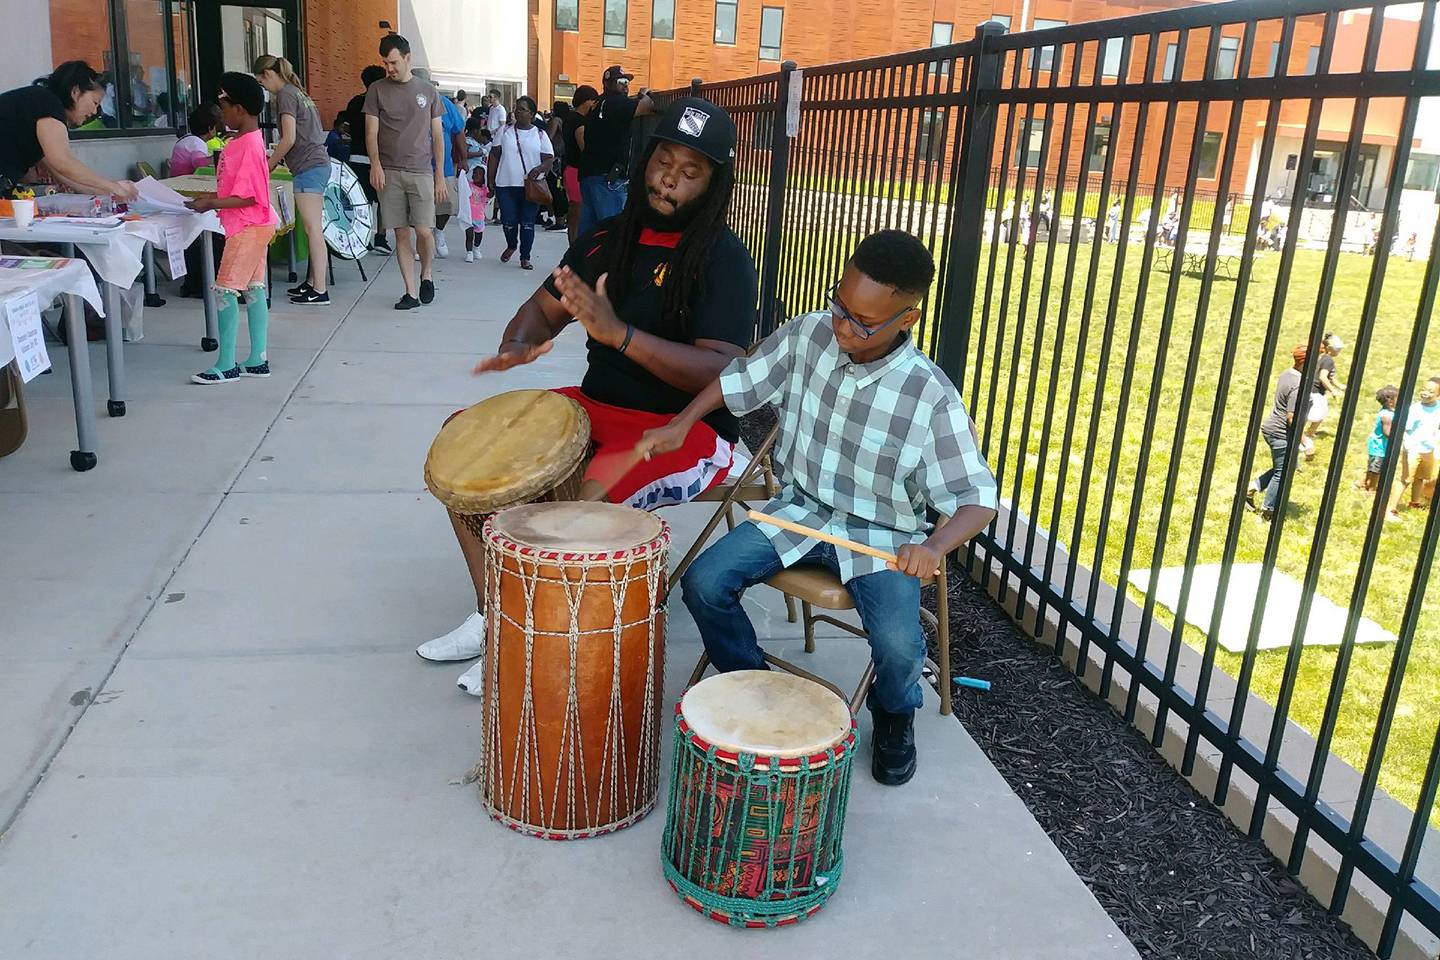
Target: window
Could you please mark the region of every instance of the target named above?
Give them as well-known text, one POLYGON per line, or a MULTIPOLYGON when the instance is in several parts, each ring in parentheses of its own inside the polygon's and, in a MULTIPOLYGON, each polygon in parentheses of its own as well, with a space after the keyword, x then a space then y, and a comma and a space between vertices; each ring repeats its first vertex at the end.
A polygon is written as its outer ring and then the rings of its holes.
POLYGON ((1197 174, 1199 179, 1215 179, 1222 137, 1221 132, 1206 132, 1203 136, 1199 154, 1199 162, 1197 174))
POLYGON ((675 0, 654 0, 652 11, 652 39, 674 40, 674 14, 675 0))
POLYGON ((1308 76, 1317 74, 1320 50, 1317 45, 1311 45, 1308 49, 1304 74, 1308 76))
POLYGON ((569 102, 573 99, 576 88, 576 83, 565 81, 561 81, 554 84, 552 92, 552 102, 557 103, 562 101, 569 102))
POLYGON ((989 17, 989 22, 993 22, 1000 23, 1008 33, 1011 25, 1012 19, 1009 15, 1002 15, 996 14, 989 17))
POLYGON ((1168 43, 1165 48, 1164 62, 1162 68, 1161 80, 1165 82, 1170 82, 1176 79, 1175 73, 1178 50, 1176 43, 1168 43))
POLYGON ((943 161, 942 154, 945 146, 946 124, 946 115, 944 111, 928 110, 923 111, 917 139, 916 150, 919 160, 924 163, 935 163, 943 161))
POLYGON ((1017 164, 1022 169, 1034 169, 1039 167, 1040 157, 1047 122, 1043 119, 1031 119, 1022 122, 1017 145, 1017 164))
POLYGON ((1110 78, 1118 78, 1120 74, 1121 63, 1124 43, 1122 38, 1110 38, 1103 41, 1103 76, 1110 78))
POLYGON ((1215 71, 1215 79, 1236 79, 1240 38, 1221 36, 1219 43, 1215 71))
POLYGON ((579 0, 555 0, 555 29, 563 31, 579 31, 579 0))
POLYGON ((1407 190, 1422 190, 1434 192, 1440 182, 1440 155, 1414 153, 1411 156, 1403 186, 1407 190))
POLYGON ((52 66, 76 59, 87 62, 104 76, 105 88, 97 115, 78 129, 87 133, 110 130, 145 131, 183 127, 194 96, 191 85, 194 74, 190 42, 192 7, 190 0, 177 0, 158 4, 152 0, 112 0, 98 5, 91 0, 54 0, 49 6, 52 66))
POLYGON ((784 12, 782 8, 772 7, 764 7, 762 10, 759 55, 759 60, 767 60, 776 61, 780 60, 780 52, 784 12))
POLYGON ((1112 131, 1111 122, 1098 122, 1094 128, 1087 153, 1087 171, 1096 172, 1103 170, 1108 156, 1108 151, 1111 140, 1112 131))
MULTIPOLYGON (((948 45, 953 41, 953 24, 946 22, 933 22, 930 45, 933 48, 948 45)), ((932 75, 940 73, 946 61, 932 61, 929 66, 929 71, 932 75)))
POLYGON ((604 9, 604 23, 603 46, 609 48, 624 48, 626 44, 627 12, 628 0, 605 0, 604 9))
POLYGON ((715 44, 728 44, 732 45, 736 42, 737 0, 716 0, 715 11, 715 19, 714 40, 715 44))
POLYGON ((1269 77, 1275 77, 1279 60, 1280 46, 1280 42, 1271 42, 1268 63, 1264 76, 1269 77))
MULTIPOLYGON (((1039 70, 1044 71, 1056 70, 1060 68, 1059 60, 1061 59, 1057 54, 1057 46, 1047 46, 1040 49, 1039 54, 1039 70)), ((1033 25, 1033 30, 1039 30, 1067 25, 1067 21, 1061 20, 1050 20, 1037 18, 1033 25)))

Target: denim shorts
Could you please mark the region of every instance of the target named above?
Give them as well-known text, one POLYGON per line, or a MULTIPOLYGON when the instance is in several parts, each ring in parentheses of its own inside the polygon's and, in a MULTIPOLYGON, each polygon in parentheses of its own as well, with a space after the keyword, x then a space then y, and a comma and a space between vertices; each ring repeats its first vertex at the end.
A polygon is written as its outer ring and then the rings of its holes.
POLYGON ((329 183, 331 170, 329 163, 323 165, 319 165, 294 174, 292 186, 295 193, 323 193, 329 183))

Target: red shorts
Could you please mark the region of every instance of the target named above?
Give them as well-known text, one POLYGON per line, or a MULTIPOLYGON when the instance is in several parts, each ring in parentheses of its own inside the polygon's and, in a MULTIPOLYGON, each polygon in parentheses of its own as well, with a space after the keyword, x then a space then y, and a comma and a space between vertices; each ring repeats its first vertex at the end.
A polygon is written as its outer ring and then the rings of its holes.
POLYGON ((729 476, 732 470, 743 471, 747 463, 743 454, 702 421, 694 427, 679 450, 636 462, 633 449, 645 431, 668 424, 673 416, 640 411, 602 403, 586 396, 578 387, 565 387, 553 391, 578 402, 590 418, 594 456, 586 471, 585 480, 593 479, 609 487, 608 501, 648 511, 689 501, 729 476))
POLYGON ((566 196, 569 202, 578 204, 582 202, 579 179, 578 168, 572 165, 566 165, 563 174, 563 179, 566 196))

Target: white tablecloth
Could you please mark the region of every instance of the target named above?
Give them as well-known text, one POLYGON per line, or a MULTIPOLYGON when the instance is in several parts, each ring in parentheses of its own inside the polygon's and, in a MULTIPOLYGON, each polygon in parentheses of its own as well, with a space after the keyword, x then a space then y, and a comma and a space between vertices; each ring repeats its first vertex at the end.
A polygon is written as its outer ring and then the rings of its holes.
POLYGON ((188 247, 201 232, 221 232, 218 218, 213 211, 201 214, 146 213, 117 227, 100 228, 76 224, 50 224, 40 219, 24 230, 16 228, 11 219, 0 219, 0 240, 22 243, 73 243, 93 266, 103 282, 114 285, 123 291, 131 287, 142 270, 144 246, 147 241, 162 250, 166 249, 165 230, 171 227, 181 227, 184 245, 188 247))
POLYGON ((90 271, 82 261, 53 258, 14 258, 0 257, 0 333, 0 366, 10 363, 14 356, 8 325, 3 310, 3 304, 15 297, 34 292, 42 310, 58 295, 70 293, 79 295, 103 316, 103 301, 90 271), (18 259, 59 265, 46 269, 4 266, 4 260, 18 259))

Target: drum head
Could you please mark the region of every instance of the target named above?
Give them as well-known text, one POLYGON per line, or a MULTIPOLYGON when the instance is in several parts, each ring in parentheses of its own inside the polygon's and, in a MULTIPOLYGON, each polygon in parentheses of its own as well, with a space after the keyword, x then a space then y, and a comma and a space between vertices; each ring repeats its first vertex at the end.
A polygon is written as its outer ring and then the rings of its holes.
POLYGON ((495 535, 546 554, 593 554, 629 551, 650 543, 660 536, 663 529, 661 521, 648 513, 626 506, 593 502, 548 502, 527 504, 502 511, 493 518, 491 527, 495 535))
POLYGON ((826 688, 809 680, 779 671, 746 670, 714 675, 699 682, 682 697, 681 712, 694 734, 722 750, 779 758, 806 757, 830 748, 849 734, 852 718, 846 703, 826 688))
POLYGON ((572 473, 589 448, 590 423, 583 409, 570 398, 545 390, 520 390, 498 395, 471 406, 445 424, 430 447, 425 469, 426 484, 433 494, 455 512, 466 514, 482 514, 527 501, 553 488, 572 473))

